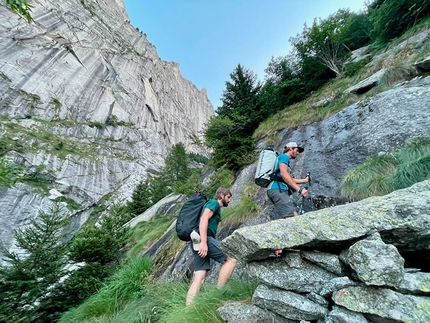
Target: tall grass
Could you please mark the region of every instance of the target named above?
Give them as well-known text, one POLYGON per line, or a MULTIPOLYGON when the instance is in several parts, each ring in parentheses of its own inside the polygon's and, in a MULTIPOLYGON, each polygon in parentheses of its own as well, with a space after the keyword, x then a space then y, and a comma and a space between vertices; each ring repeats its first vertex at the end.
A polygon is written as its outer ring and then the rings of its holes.
POLYGON ((241 196, 239 203, 235 207, 224 208, 222 212, 222 221, 220 224, 221 227, 231 224, 238 223, 242 223, 257 216, 261 210, 259 208, 256 204, 252 197, 246 196, 241 196))
POLYGON ((132 260, 112 276, 101 290, 78 307, 66 313, 60 318, 59 323, 94 322, 101 320, 100 322, 104 322, 110 317, 122 309, 138 295, 144 292, 143 288, 147 277, 151 270, 151 261, 146 257, 139 257, 132 260))
POLYGON ((127 253, 127 258, 133 258, 139 255, 144 249, 163 235, 174 220, 172 216, 165 216, 155 215, 151 220, 139 223, 137 226, 132 229, 131 244, 133 246, 127 253))
POLYGON ((222 291, 217 289, 213 286, 206 286, 202 290, 196 297, 193 305, 189 307, 185 306, 187 292, 190 285, 184 283, 164 282, 154 282, 150 283, 145 286, 146 292, 142 298, 137 298, 132 301, 122 310, 118 312, 106 322, 115 323, 129 322, 134 323, 221 323, 223 322, 217 314, 216 310, 227 302, 239 301, 246 302, 250 302, 253 293, 257 285, 255 281, 237 281, 231 280, 222 291))
MULTIPOLYGON (((122 291, 118 291, 118 284, 122 281, 117 281, 113 286, 109 285, 78 308, 67 313, 60 319, 59 323, 73 323, 77 322, 84 323, 169 323, 223 323, 216 310, 226 303, 235 301, 250 302, 253 293, 258 283, 254 281, 245 281, 231 280, 221 291, 211 285, 203 287, 200 293, 196 296, 194 304, 188 307, 185 306, 187 292, 190 285, 184 283, 161 281, 144 282, 136 278, 135 288, 125 287, 122 291)), ((127 278, 123 283, 127 285, 131 282, 127 278)))
POLYGON ((226 303, 236 301, 250 302, 253 293, 258 284, 254 281, 246 281, 232 280, 221 290, 216 289, 215 286, 207 286, 196 296, 194 304, 189 307, 185 307, 185 299, 188 286, 183 284, 179 285, 177 283, 178 289, 168 298, 163 298, 169 302, 162 308, 160 308, 160 316, 158 322, 163 323, 221 323, 223 322, 216 312, 217 309, 226 303))
POLYGON ((340 185, 341 195, 351 200, 360 200, 372 196, 378 196, 385 195, 393 191, 411 186, 413 184, 430 178, 430 138, 418 138, 399 150, 390 154, 385 154, 380 156, 369 158, 362 164, 351 170, 344 177, 340 185))

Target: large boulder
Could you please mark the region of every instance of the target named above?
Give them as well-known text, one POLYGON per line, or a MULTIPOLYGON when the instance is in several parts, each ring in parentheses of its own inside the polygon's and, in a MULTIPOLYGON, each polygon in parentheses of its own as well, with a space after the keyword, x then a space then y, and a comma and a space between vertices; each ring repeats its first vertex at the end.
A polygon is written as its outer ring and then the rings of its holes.
POLYGON ((316 320, 324 317, 328 312, 326 308, 314 302, 299 294, 276 288, 263 285, 258 286, 253 295, 252 300, 253 304, 276 313, 288 319, 295 320, 316 320))
MULTIPOLYGON (((271 311, 292 321, 327 323, 420 323, 429 321, 430 291, 429 285, 430 209, 430 179, 385 196, 369 198, 358 202, 332 207, 284 220, 277 220, 262 224, 242 227, 221 242, 221 247, 226 253, 246 263, 245 269, 248 275, 256 279, 260 284, 253 294, 252 303, 262 311, 271 311), (280 257, 273 256, 274 249, 284 249, 280 257), (416 268, 404 267, 413 264, 416 268)), ((235 314, 231 312, 230 317, 233 323, 235 314)), ((252 307, 256 313, 261 311, 252 307)))
POLYGON ((375 232, 379 232, 384 242, 394 244, 400 251, 419 250, 425 250, 430 248, 429 232, 430 228, 430 181, 428 180, 416 184, 406 189, 396 191, 388 195, 380 197, 373 197, 357 202, 324 209, 291 218, 272 221, 264 224, 237 229, 233 234, 222 241, 221 248, 230 256, 246 261, 265 259, 277 249, 286 249, 302 247, 311 248, 316 248, 320 250, 339 249, 349 245, 353 241, 369 235, 375 232))
POLYGON ((340 290, 333 294, 333 299, 335 303, 348 309, 355 312, 361 312, 372 321, 377 323, 382 322, 417 323, 430 322, 430 297, 415 296, 402 294, 388 289, 369 287, 349 287, 344 289, 340 290))
POLYGON ((355 243, 347 250, 341 254, 342 260, 352 268, 358 279, 367 285, 371 285, 393 287, 398 287, 403 279, 404 273, 404 260, 401 256, 396 248, 392 245, 385 244, 380 237, 379 233, 375 233, 369 237, 355 243))
POLYGON ((293 253, 295 252, 286 254, 283 258, 261 263, 257 262, 249 262, 246 268, 251 276, 268 285, 281 288, 299 293, 310 293, 312 292, 319 293, 326 282, 338 276, 319 266, 302 259, 299 253, 293 253))

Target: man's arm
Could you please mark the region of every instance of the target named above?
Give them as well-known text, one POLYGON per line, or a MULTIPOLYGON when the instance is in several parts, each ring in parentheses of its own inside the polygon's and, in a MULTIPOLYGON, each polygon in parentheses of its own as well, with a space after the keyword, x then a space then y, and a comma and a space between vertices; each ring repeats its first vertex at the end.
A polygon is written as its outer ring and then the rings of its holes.
POLYGON ((307 183, 309 182, 309 178, 307 177, 303 179, 298 179, 294 178, 292 179, 296 182, 294 183, 301 184, 307 183))
POLYGON ((198 252, 198 255, 203 258, 206 257, 208 251, 207 240, 208 223, 210 218, 212 217, 214 213, 211 209, 207 208, 206 207, 200 219, 199 232, 201 240, 200 247, 200 248, 198 252))
MULTIPOLYGON (((286 183, 298 192, 299 192, 300 188, 301 187, 297 184, 300 184, 308 182, 308 176, 304 179, 294 179, 288 172, 288 165, 284 163, 280 163, 279 167, 281 176, 283 179, 285 183, 286 183)), ((308 196, 308 192, 307 190, 303 188, 301 192, 301 195, 306 198, 308 196)))

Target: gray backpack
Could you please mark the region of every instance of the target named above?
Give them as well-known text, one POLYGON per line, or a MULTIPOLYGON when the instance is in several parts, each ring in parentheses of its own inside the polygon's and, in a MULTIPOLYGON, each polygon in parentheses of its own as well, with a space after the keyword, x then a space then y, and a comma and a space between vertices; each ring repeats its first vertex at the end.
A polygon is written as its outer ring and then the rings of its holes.
POLYGON ((260 153, 254 180, 255 184, 262 187, 267 187, 274 178, 275 171, 277 160, 278 153, 271 147, 265 147, 260 153))

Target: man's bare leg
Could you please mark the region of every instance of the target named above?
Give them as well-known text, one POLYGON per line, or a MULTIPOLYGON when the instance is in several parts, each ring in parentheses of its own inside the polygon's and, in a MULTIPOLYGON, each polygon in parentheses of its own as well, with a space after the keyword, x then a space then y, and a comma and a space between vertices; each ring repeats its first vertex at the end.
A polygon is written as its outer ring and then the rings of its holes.
POLYGON ((225 286, 227 282, 231 276, 237 263, 237 260, 233 258, 227 257, 223 265, 221 266, 218 279, 217 288, 219 289, 225 286))
POLYGON ((207 271, 205 270, 202 270, 194 272, 192 284, 191 284, 187 294, 186 301, 186 306, 188 306, 192 304, 194 298, 200 290, 202 285, 203 285, 207 271))

